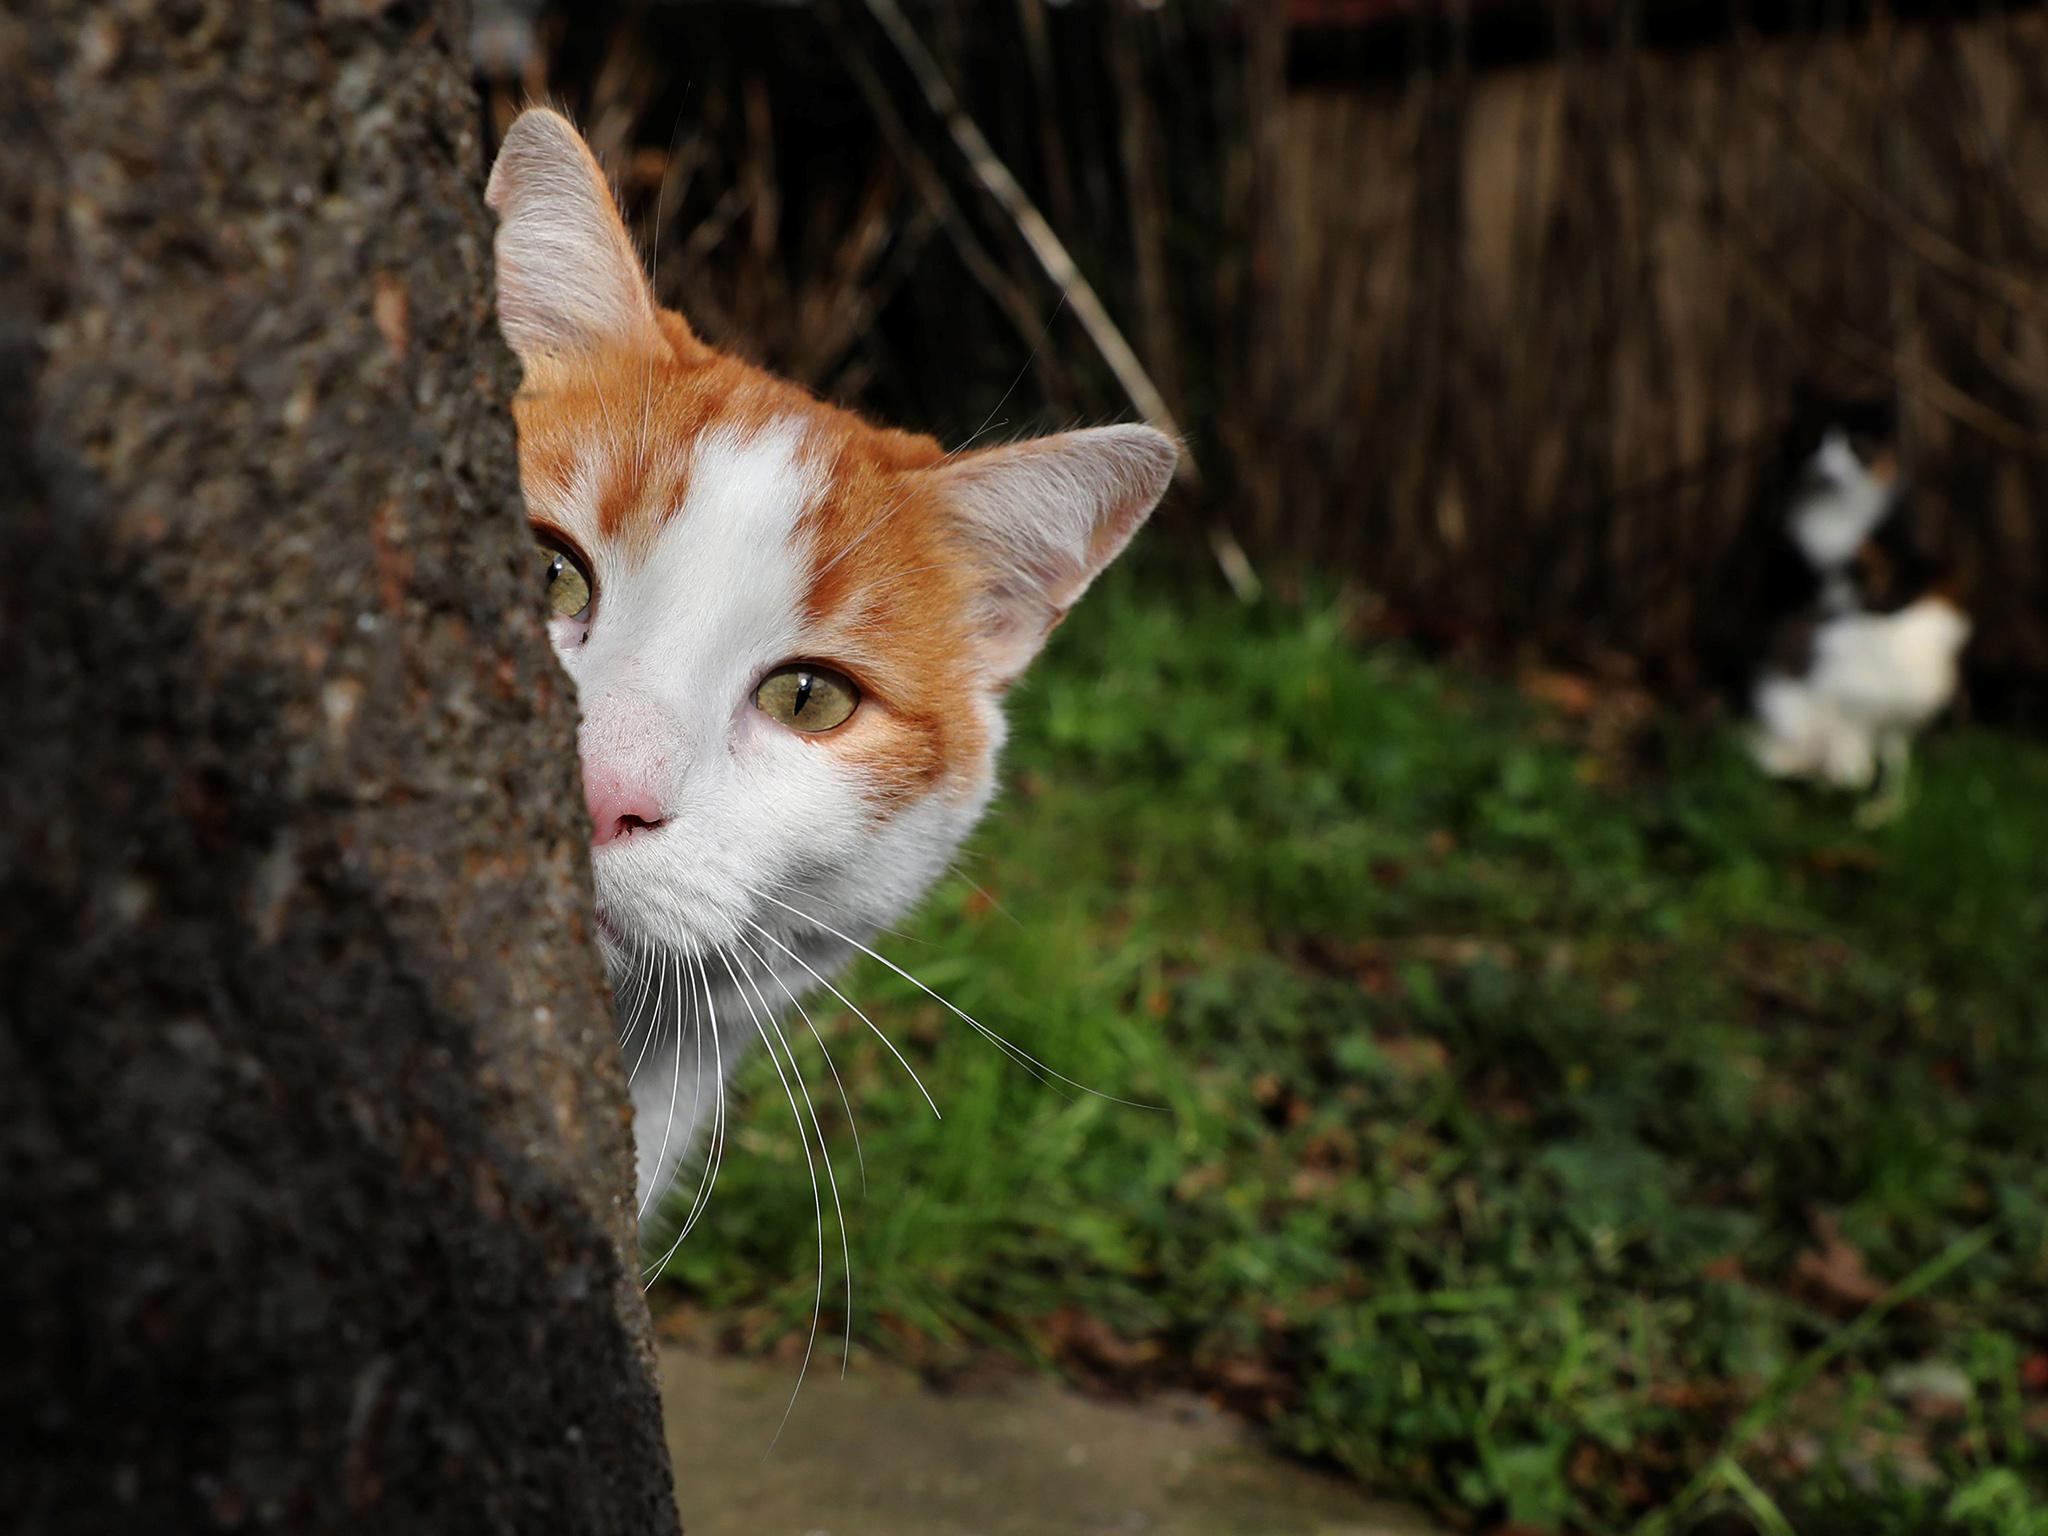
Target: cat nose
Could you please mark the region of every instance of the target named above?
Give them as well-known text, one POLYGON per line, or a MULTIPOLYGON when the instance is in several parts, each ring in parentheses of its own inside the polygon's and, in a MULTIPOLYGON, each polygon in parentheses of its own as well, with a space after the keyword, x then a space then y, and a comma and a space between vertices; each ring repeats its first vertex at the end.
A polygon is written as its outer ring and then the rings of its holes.
POLYGON ((603 765, 585 763, 583 773, 584 790, 591 820, 593 846, 603 846, 635 832, 644 832, 660 826, 665 820, 656 797, 640 780, 603 765))

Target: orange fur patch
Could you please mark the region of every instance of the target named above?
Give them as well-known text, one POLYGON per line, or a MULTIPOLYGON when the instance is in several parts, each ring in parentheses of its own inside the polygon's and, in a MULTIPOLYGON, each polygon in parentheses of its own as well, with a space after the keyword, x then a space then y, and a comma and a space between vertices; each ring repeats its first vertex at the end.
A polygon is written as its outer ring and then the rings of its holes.
POLYGON ((968 790, 986 772, 989 738, 979 711, 974 614, 981 579, 969 548, 954 530, 929 471, 945 459, 935 439, 874 426, 798 386, 701 343, 676 313, 659 313, 665 351, 621 351, 539 369, 515 401, 523 485, 531 520, 598 557, 637 564, 653 555, 661 528, 686 502, 695 443, 712 430, 747 439, 773 423, 802 422, 802 454, 825 488, 798 524, 812 551, 803 600, 810 651, 785 660, 816 660, 848 673, 863 689, 863 706, 848 726, 815 743, 855 766, 880 811, 918 798, 945 784, 968 790))

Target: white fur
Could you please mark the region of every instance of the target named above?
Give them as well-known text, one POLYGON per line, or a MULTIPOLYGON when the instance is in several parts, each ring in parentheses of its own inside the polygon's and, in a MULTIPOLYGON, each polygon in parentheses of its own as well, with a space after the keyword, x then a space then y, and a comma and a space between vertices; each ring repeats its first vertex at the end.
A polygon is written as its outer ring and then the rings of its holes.
POLYGON ((985 597, 990 660, 999 683, 1014 678, 1040 649, 1047 634, 1126 543, 1161 497, 1173 475, 1178 451, 1164 435, 1144 426, 1116 426, 1071 432, 967 455, 940 472, 966 528, 983 553, 993 577, 985 597))
POLYGON ((1831 428, 1806 466, 1812 483, 1795 501, 1790 514, 1791 533, 1812 567, 1825 576, 1842 571, 1894 506, 1899 491, 1895 482, 1874 475, 1856 454, 1840 428, 1831 428))
POLYGON ((546 358, 569 358, 603 348, 656 350, 662 346, 652 298, 601 171, 573 127, 553 112, 539 110, 524 112, 509 129, 491 174, 485 198, 500 220, 496 241, 499 321, 507 341, 530 369, 546 358))
MULTIPOLYGON (((717 425, 681 450, 687 460, 641 482, 688 485, 683 506, 663 509, 653 547, 597 538, 599 488, 614 483, 618 457, 643 451, 630 400, 620 402, 561 483, 527 482, 535 513, 583 537, 597 593, 585 617, 554 620, 550 634, 581 699, 583 761, 653 804, 661 822, 595 846, 592 856, 603 943, 625 1008, 643 1233, 718 1102, 724 1079, 754 1039, 804 1031, 783 1013, 925 894, 988 804, 1003 733, 999 693, 1037 650, 1049 628, 1129 539, 1167 486, 1177 451, 1148 427, 1103 428, 963 456, 927 471, 989 572, 982 644, 960 659, 959 705, 978 716, 985 753, 909 804, 870 795, 856 756, 769 720, 751 702, 762 676, 782 664, 831 654, 826 638, 810 633, 803 600, 814 553, 806 546, 805 515, 825 489, 798 419, 772 422, 746 436, 717 425)), ((499 214, 500 323, 529 374, 624 346, 662 355, 652 301, 594 160, 565 119, 531 110, 512 126, 488 193, 499 214)))
MULTIPOLYGON (((804 579, 811 559, 799 520, 823 488, 804 462, 799 423, 776 422, 745 441, 716 429, 693 448, 686 503, 666 521, 653 552, 639 560, 602 541, 592 549, 598 595, 590 624, 556 620, 557 650, 582 699, 582 756, 652 791, 667 824, 592 849, 608 956, 623 985, 641 944, 705 956, 720 1036, 715 1050, 685 1038, 694 1000, 671 980, 654 1039, 626 1042, 634 1073, 639 1194, 647 1220, 709 1117, 721 1065, 728 1073, 758 1034, 761 1005, 746 978, 783 1006, 818 986, 813 976, 750 925, 763 924, 818 974, 829 978, 853 953, 847 944, 763 897, 770 893, 863 943, 904 914, 939 875, 992 793, 992 773, 967 792, 940 790, 884 818, 830 744, 803 738, 754 709, 751 695, 769 669, 820 649, 803 620, 804 579)), ((1000 740, 1000 718, 987 703, 991 745, 1000 740)))
POLYGON ((1842 788, 1869 788, 1880 766, 1902 772, 1913 737, 1951 702, 1958 687, 1958 658, 1971 630, 1968 619, 1948 601, 1930 596, 1891 614, 1845 614, 1826 621, 1816 633, 1814 663, 1804 678, 1768 673, 1758 685, 1755 701, 1759 729, 1753 745, 1759 765, 1773 775, 1815 778, 1842 788))

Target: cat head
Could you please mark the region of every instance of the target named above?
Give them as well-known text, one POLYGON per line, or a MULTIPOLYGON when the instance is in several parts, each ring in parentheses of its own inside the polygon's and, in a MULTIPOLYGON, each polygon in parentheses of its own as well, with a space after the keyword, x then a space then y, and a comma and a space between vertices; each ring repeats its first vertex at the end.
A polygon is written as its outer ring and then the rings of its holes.
POLYGON ((1896 411, 1888 396, 1830 396, 1802 383, 1783 440, 1784 514, 1787 531, 1812 571, 1836 585, 1853 578, 1848 569, 1875 533, 1896 522, 1905 487, 1900 472, 1896 411))
POLYGON ((1795 391, 1794 407, 1782 448, 1785 463, 1804 488, 1821 490, 1851 486, 1891 487, 1899 477, 1899 437, 1896 405, 1890 394, 1829 394, 1803 381, 1795 391))
POLYGON ((838 927, 880 926, 901 913, 941 871, 990 798, 1003 730, 1001 699, 1061 618, 1141 525, 1172 478, 1176 447, 1145 426, 1106 427, 951 455, 930 438, 877 427, 698 339, 681 315, 659 307, 594 157, 565 118, 536 108, 513 123, 492 172, 500 327, 524 369, 515 407, 522 482, 559 657, 580 692, 582 757, 601 929, 613 962, 649 944, 717 951, 744 940, 751 923, 791 932, 793 907, 838 927))

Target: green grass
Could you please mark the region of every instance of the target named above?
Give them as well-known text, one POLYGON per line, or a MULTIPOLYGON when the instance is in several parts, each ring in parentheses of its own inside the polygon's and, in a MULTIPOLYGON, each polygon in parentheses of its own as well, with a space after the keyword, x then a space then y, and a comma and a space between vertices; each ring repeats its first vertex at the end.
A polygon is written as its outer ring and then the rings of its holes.
MULTIPOLYGON (((879 966, 857 971, 848 990, 903 1045, 945 1112, 939 1124, 882 1047, 835 1011, 826 1030, 860 1120, 867 1191, 823 1066, 807 1069, 848 1191, 857 1342, 936 1367, 993 1347, 1105 1384, 1193 1383, 1264 1421, 1279 1444, 1478 1522, 1598 1531, 1712 1528, 1812 1533, 2048 1532, 2048 750, 1973 730, 1929 742, 1906 814, 1866 833, 1843 802, 1762 782, 1731 735, 1650 722, 1621 750, 1498 684, 1353 643, 1334 609, 1242 608, 1122 580, 1081 609, 1015 703, 1007 791, 956 877, 887 952, 1067 1076, 1165 1112, 1050 1091, 879 966)), ((815 1249, 809 1181, 781 1087, 756 1059, 711 1218, 669 1273, 743 1347, 766 1347, 810 1322, 815 1249)))

